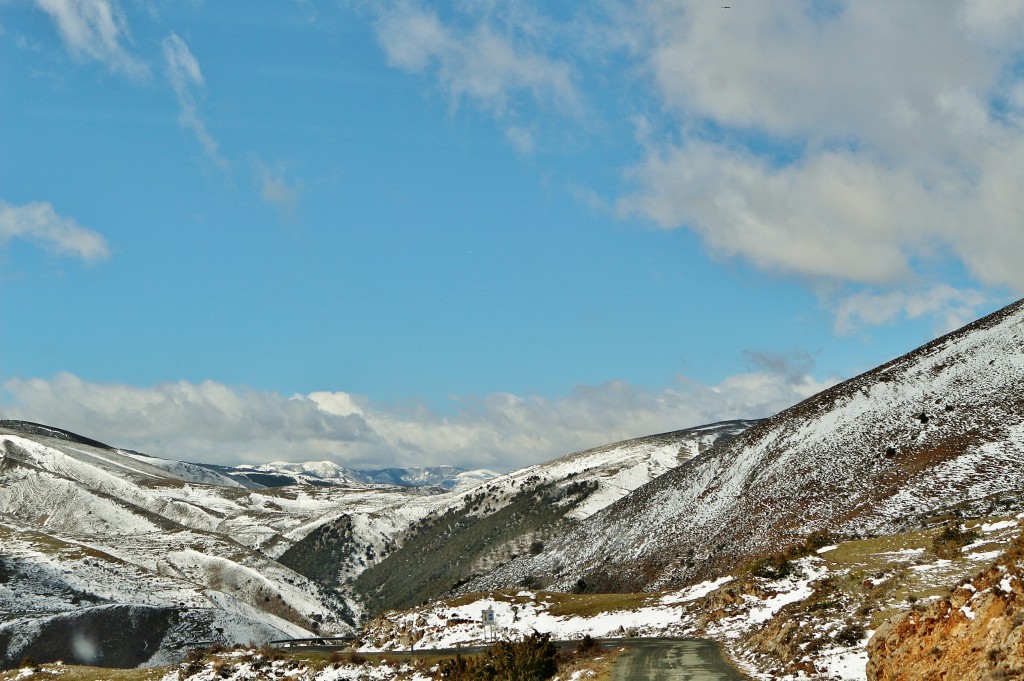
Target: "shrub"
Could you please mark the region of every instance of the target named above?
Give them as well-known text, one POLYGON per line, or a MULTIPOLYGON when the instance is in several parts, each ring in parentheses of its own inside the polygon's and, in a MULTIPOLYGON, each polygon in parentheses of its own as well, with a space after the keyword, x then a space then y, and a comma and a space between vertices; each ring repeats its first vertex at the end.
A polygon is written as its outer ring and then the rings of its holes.
POLYGON ((278 649, 268 644, 263 644, 256 652, 266 660, 269 661, 273 661, 283 659, 283 656, 278 649))
POLYGON ((522 641, 500 641, 484 654, 477 657, 467 658, 460 655, 441 663, 439 671, 441 678, 453 681, 545 681, 553 676, 557 671, 556 655, 558 651, 548 634, 535 633, 522 641))
POLYGON ((863 626, 857 623, 849 624, 837 634, 836 639, 837 642, 847 646, 853 646, 858 645, 865 635, 865 630, 863 626))
POLYGON ((576 644, 576 652, 581 654, 589 652, 593 650, 598 646, 598 642, 589 634, 587 634, 576 644))
POLYGON ((962 553, 963 547, 969 544, 979 537, 980 533, 976 529, 966 530, 958 524, 952 524, 945 527, 943 531, 934 538, 932 544, 932 550, 939 558, 952 559, 959 557, 962 553))
POLYGON ((821 548, 833 544, 833 538, 827 530, 821 529, 812 533, 806 538, 805 545, 806 549, 810 552, 814 552, 821 548))
POLYGON ((751 572, 754 576, 773 579, 778 579, 791 575, 794 571, 794 567, 791 561, 780 553, 775 555, 762 558, 754 562, 751 568, 751 572))

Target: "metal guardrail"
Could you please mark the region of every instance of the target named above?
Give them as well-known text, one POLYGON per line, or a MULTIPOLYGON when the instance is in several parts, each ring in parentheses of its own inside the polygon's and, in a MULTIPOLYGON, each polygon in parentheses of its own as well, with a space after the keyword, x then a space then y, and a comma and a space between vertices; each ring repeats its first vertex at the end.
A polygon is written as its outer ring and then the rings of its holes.
POLYGON ((267 645, 279 648, 310 647, 317 646, 327 646, 342 645, 356 641, 358 637, 350 636, 344 637, 320 637, 270 640, 267 645))

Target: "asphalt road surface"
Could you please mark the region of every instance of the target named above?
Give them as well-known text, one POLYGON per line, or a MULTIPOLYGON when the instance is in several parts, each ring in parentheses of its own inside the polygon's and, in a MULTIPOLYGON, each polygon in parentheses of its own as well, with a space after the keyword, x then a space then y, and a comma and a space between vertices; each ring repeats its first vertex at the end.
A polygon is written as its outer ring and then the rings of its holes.
POLYGON ((616 660, 613 669, 613 681, 745 681, 745 677, 724 661, 718 648, 713 642, 700 640, 634 639, 627 644, 629 649, 616 660))

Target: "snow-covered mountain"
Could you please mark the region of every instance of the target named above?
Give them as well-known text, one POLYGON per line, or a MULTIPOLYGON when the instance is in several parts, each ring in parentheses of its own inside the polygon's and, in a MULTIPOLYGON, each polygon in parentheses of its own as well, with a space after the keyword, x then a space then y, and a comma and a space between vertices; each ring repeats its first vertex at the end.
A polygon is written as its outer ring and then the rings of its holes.
MULTIPOLYGON (((353 588, 372 610, 407 607, 442 594, 521 555, 534 553, 577 523, 711 447, 715 442, 735 437, 757 421, 730 421, 609 444, 498 476, 461 495, 452 495, 446 504, 429 513, 396 540, 395 551, 355 577, 353 588)), ((292 550, 305 552, 313 570, 332 554, 330 539, 313 533, 292 550), (316 545, 315 552, 301 544, 316 545)), ((337 565, 338 561, 331 557, 327 563, 337 565)))
MULTIPOLYGON (((438 505, 440 495, 423 488, 338 483, 333 485, 247 489, 231 478, 197 465, 156 459, 36 424, 5 422, 0 430, 0 665, 14 662, 79 622, 121 620, 120 629, 131 633, 134 623, 159 621, 162 634, 146 642, 147 657, 141 660, 111 643, 106 652, 118 659, 163 661, 182 640, 265 640, 272 637, 351 633, 361 611, 358 603, 303 576, 279 560, 288 549, 319 526, 341 516, 354 518, 353 539, 361 548, 381 551, 396 533, 438 505)), ((126 634, 128 648, 139 643, 126 634)))
MULTIPOLYGON (((73 650, 60 656, 92 663, 153 664, 173 659, 184 642, 204 640, 249 641, 280 637, 351 633, 363 614, 363 602, 352 592, 352 581, 417 533, 409 530, 487 497, 469 516, 491 516, 530 489, 547 496, 567 486, 581 503, 553 507, 567 519, 583 518, 711 444, 716 438, 741 432, 746 424, 738 422, 619 443, 502 476, 447 467, 354 472, 329 462, 266 464, 233 468, 162 459, 118 448, 53 427, 18 421, 0 421, 0 666, 60 649, 69 629, 120 631, 116 640, 86 642, 99 657, 86 659, 73 650)), ((487 551, 496 556, 508 547, 500 543, 487 551)))
POLYGON ((1024 501, 1024 309, 1023 300, 880 367, 823 392, 756 425, 654 480, 550 542, 538 556, 524 556, 463 587, 468 590, 517 585, 526 580, 555 590, 637 590, 674 586, 716 577, 756 556, 801 543, 811 532, 824 531, 846 536, 892 533, 918 524, 931 515, 959 505, 959 512, 981 511, 997 497, 1008 497, 1019 507, 1024 501))
POLYGON ((471 470, 450 466, 391 468, 366 470, 350 469, 329 461, 314 461, 301 463, 279 462, 232 467, 208 467, 249 487, 277 487, 291 485, 347 485, 354 484, 424 487, 435 487, 441 490, 466 490, 496 476, 495 472, 483 469, 471 470))

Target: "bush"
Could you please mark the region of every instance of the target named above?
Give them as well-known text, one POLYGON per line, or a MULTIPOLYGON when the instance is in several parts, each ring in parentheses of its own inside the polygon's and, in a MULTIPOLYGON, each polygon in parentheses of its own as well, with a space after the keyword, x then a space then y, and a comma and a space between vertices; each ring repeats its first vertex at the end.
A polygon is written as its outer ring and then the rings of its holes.
POLYGON ((454 658, 442 662, 439 669, 441 678, 453 681, 545 681, 553 676, 557 671, 556 657, 558 652, 549 634, 534 634, 522 641, 500 641, 484 654, 478 657, 468 658, 458 655, 454 658))
POLYGON ((589 652, 593 650, 598 646, 598 642, 589 634, 587 634, 576 644, 576 652, 580 654, 589 652))
POLYGON ((969 544, 978 538, 980 534, 977 529, 966 530, 958 524, 952 524, 945 527, 943 531, 934 538, 932 544, 932 551, 940 558, 953 559, 961 556, 963 547, 969 544))
POLYGON ((754 576, 773 579, 779 579, 793 574, 794 570, 793 563, 787 558, 781 554, 760 558, 752 564, 751 572, 754 576))
POLYGON ((806 538, 805 545, 808 552, 814 552, 821 548, 828 546, 834 543, 833 538, 827 530, 821 529, 812 533, 806 538))
POLYGON ((836 635, 836 641, 846 646, 853 646, 858 645, 865 635, 865 630, 863 626, 856 623, 848 625, 836 635))
POLYGON ((283 659, 283 656, 280 650, 268 644, 264 644, 255 652, 268 661, 273 661, 283 659))

